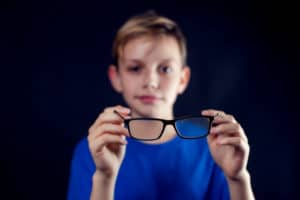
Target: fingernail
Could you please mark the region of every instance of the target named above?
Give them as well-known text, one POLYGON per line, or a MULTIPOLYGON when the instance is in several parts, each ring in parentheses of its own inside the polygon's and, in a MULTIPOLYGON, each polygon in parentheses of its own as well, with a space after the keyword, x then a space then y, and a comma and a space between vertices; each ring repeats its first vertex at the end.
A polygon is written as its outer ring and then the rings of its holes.
POLYGON ((123 107, 121 108, 121 112, 128 113, 130 113, 131 110, 129 108, 123 107))
POLYGON ((206 115, 204 114, 208 114, 208 111, 204 110, 203 111, 202 109, 201 114, 206 115))
POLYGON ((215 127, 212 127, 210 131, 212 133, 216 133, 217 131, 215 127))
POLYGON ((123 135, 121 136, 122 140, 122 144, 126 145, 128 143, 125 136, 123 135))

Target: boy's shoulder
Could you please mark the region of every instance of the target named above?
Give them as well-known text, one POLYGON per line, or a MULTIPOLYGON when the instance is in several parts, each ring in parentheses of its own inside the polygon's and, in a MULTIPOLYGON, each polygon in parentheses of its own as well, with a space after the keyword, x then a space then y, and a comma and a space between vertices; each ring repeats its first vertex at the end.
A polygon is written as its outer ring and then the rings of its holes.
POLYGON ((94 163, 92 157, 92 156, 89 149, 87 137, 83 137, 76 145, 73 154, 73 164, 76 163, 79 165, 83 165, 87 166, 90 170, 94 169, 94 163))
POLYGON ((87 137, 84 137, 82 138, 77 142, 75 150, 78 149, 84 149, 88 147, 88 144, 87 137))
POLYGON ((74 156, 81 157, 83 157, 90 154, 89 148, 88 145, 87 137, 83 137, 85 138, 80 139, 75 146, 74 153, 73 151, 74 156))

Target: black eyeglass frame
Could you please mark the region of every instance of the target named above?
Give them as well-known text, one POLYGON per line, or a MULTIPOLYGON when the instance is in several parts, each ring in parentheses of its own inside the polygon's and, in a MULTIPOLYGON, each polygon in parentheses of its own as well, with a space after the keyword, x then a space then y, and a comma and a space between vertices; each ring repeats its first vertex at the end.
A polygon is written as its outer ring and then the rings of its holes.
POLYGON ((198 139, 206 137, 210 132, 213 120, 214 120, 215 116, 208 116, 200 114, 201 115, 187 115, 175 118, 176 119, 169 120, 158 118, 149 118, 145 117, 137 118, 133 118, 127 119, 122 116, 118 111, 114 110, 114 114, 115 113, 123 119, 126 126, 128 128, 130 137, 136 140, 145 141, 149 141, 158 140, 162 136, 166 126, 168 125, 172 125, 173 126, 175 130, 177 135, 181 138, 186 139, 198 139), (130 127, 129 124, 132 121, 137 121, 139 120, 153 120, 160 121, 164 124, 163 125, 161 132, 158 136, 157 138, 151 139, 142 139, 134 137, 131 133, 130 127), (188 137, 181 135, 179 131, 177 129, 175 123, 176 121, 181 120, 192 118, 198 118, 200 117, 209 119, 209 124, 207 133, 203 135, 199 136, 192 137, 188 137))

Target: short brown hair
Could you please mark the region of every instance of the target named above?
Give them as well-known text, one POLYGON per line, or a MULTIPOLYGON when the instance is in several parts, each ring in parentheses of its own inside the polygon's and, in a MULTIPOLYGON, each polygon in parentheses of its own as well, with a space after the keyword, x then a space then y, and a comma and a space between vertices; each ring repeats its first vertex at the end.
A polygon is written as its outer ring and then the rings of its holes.
POLYGON ((132 17, 121 26, 116 35, 113 45, 112 54, 113 54, 114 64, 118 65, 118 59, 120 58, 122 50, 129 40, 142 36, 156 36, 165 35, 170 36, 175 38, 178 43, 182 57, 182 63, 185 64, 186 62, 187 51, 186 46, 186 40, 182 32, 177 24, 173 21, 163 16, 159 15, 154 11, 151 10, 139 15, 132 17))

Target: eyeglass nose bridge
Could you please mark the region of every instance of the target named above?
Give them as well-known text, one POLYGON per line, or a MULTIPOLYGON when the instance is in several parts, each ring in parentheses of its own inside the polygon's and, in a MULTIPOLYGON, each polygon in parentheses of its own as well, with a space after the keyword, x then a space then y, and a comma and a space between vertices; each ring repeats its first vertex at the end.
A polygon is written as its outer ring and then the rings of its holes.
POLYGON ((162 135, 163 133, 164 132, 166 127, 169 125, 171 125, 174 129, 175 130, 177 135, 180 136, 180 134, 177 129, 175 124, 176 120, 175 119, 171 120, 160 120, 163 121, 163 125, 161 133, 162 135))

